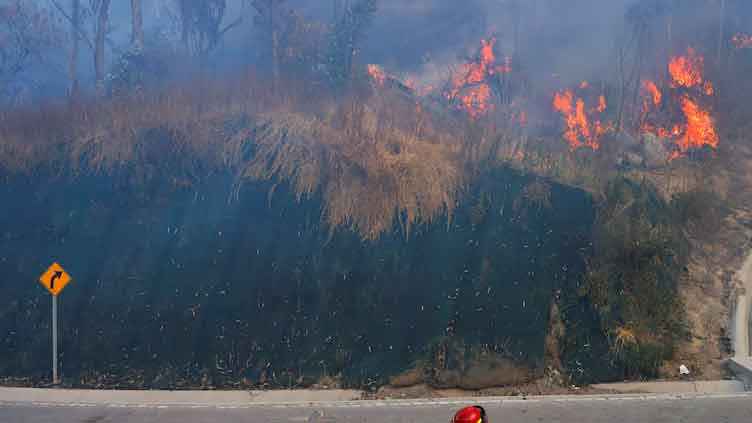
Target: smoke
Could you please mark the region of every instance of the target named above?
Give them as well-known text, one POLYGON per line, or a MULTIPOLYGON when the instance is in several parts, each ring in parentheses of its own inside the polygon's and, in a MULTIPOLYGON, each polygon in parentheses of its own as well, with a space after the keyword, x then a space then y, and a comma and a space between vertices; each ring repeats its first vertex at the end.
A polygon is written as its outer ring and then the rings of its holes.
MULTIPOLYGON (((479 39, 494 36, 501 54, 511 56, 524 67, 530 78, 540 83, 538 88, 547 90, 577 83, 585 79, 604 79, 615 72, 617 43, 628 42, 631 29, 626 17, 635 10, 662 10, 651 17, 650 38, 657 44, 674 42, 680 50, 688 44, 704 42, 718 36, 718 1, 706 0, 673 1, 669 0, 470 0, 461 2, 453 0, 382 0, 380 11, 361 53, 362 62, 380 64, 391 72, 417 74, 428 80, 436 79, 438 74, 455 67, 479 48, 479 39)), ((752 5, 748 2, 728 0, 725 12, 729 35, 736 29, 748 26, 752 5)), ((331 2, 317 2, 318 8, 310 1, 298 0, 299 5, 310 13, 327 19, 331 17, 331 2)))
MULTIPOLYGON (((586 80, 613 80, 619 43, 628 43, 631 28, 626 17, 637 7, 662 10, 650 23, 651 50, 663 52, 647 60, 655 62, 654 70, 665 65, 666 52, 682 50, 691 44, 716 45, 718 36, 720 0, 607 0, 380 0, 378 14, 358 52, 357 61, 361 64, 378 64, 390 73, 436 86, 478 50, 481 39, 495 38, 499 55, 511 57, 516 67, 524 70, 526 77, 535 82, 535 89, 548 92, 586 80)), ((211 66, 217 71, 232 71, 242 69, 248 65, 259 65, 266 47, 259 36, 259 27, 251 0, 226 0, 225 25, 242 17, 242 23, 223 35, 221 44, 212 54, 211 66)), ((144 20, 147 34, 171 34, 176 48, 180 48, 180 33, 175 0, 144 0, 144 20)), ((128 48, 130 37, 130 9, 128 1, 114 1, 111 7, 106 59, 111 67, 128 48)), ((329 24, 335 20, 343 5, 357 0, 287 0, 280 4, 313 22, 329 24)), ((736 32, 752 33, 752 2, 744 0, 725 0, 724 30, 727 40, 736 32)), ((59 48, 55 73, 46 65, 39 65, 36 73, 48 73, 48 84, 66 86, 66 50, 59 48)), ((83 48, 79 70, 82 80, 92 82, 91 52, 83 48)), ((67 22, 58 15, 61 31, 68 33, 67 22)), ((49 0, 29 0, 44 4, 49 4, 49 0)))
POLYGON ((425 74, 431 80, 437 72, 455 67, 479 47, 479 39, 494 36, 501 53, 512 57, 524 64, 536 80, 554 77, 565 83, 605 72, 611 61, 615 33, 622 25, 629 0, 600 1, 578 0, 564 2, 544 0, 522 1, 472 0, 467 2, 424 0, 411 2, 409 6, 398 0, 383 0, 381 11, 363 53, 365 60, 382 64, 389 69, 425 74))

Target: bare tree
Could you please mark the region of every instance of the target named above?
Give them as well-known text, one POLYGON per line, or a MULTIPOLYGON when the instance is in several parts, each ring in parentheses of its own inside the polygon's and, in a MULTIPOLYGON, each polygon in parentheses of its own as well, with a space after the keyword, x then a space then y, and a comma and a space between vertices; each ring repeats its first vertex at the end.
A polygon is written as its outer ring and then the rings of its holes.
POLYGON ((339 88, 346 87, 351 82, 352 72, 356 52, 359 44, 365 36, 367 30, 378 10, 378 0, 358 0, 353 4, 347 3, 341 17, 335 24, 331 34, 329 49, 326 59, 327 70, 329 79, 334 86, 339 88))
POLYGON ((87 9, 82 8, 80 1, 72 0, 70 13, 62 6, 58 0, 51 0, 51 2, 61 15, 70 23, 74 42, 71 51, 69 74, 76 71, 74 63, 78 56, 78 41, 82 39, 93 54, 94 62, 96 92, 98 96, 104 95, 106 37, 109 30, 109 12, 111 0, 89 0, 87 9), (93 37, 89 36, 82 22, 82 17, 89 17, 93 17, 93 37))
POLYGON ((97 13, 95 32, 95 52, 94 57, 95 67, 96 89, 97 96, 103 96, 105 91, 105 42, 109 20, 109 9, 111 0, 93 0, 91 4, 98 7, 92 7, 97 13))
POLYGON ((142 0, 131 0, 132 28, 132 34, 131 43, 134 50, 138 52, 142 51, 144 47, 144 34, 143 23, 142 0))
POLYGON ((275 81, 278 81, 280 72, 280 17, 279 17, 281 6, 286 0, 251 0, 251 3, 257 13, 256 23, 260 25, 265 36, 268 40, 268 45, 272 63, 272 72, 275 81))
POLYGON ((46 52, 54 46, 59 44, 59 34, 54 21, 51 17, 49 11, 41 7, 37 3, 24 0, 9 0, 0 5, 0 94, 7 99, 17 99, 19 92, 28 89, 34 82, 29 70, 32 66, 45 62, 46 52))
POLYGON ((342 7, 342 0, 333 0, 333 21, 335 22, 340 18, 340 14, 342 7))
POLYGON ((75 102, 78 97, 80 89, 78 75, 78 64, 80 40, 79 29, 80 31, 80 17, 81 15, 80 0, 71 0, 71 43, 68 72, 69 74, 70 87, 69 96, 71 102, 75 102))
POLYGON ((642 78, 643 68, 647 60, 646 56, 654 42, 652 31, 659 19, 671 13, 671 0, 638 0, 628 8, 625 17, 626 26, 624 34, 617 45, 617 72, 619 80, 619 100, 617 112, 617 126, 619 130, 623 129, 625 123, 634 123, 631 118, 626 112, 638 110, 639 95, 642 85, 642 78))
POLYGON ((717 64, 719 68, 721 67, 722 55, 724 43, 725 33, 725 20, 726 0, 721 0, 720 4, 719 17, 719 32, 717 50, 717 64))
POLYGON ((176 0, 179 10, 182 32, 182 41, 188 51, 192 54, 205 59, 219 44, 224 35, 229 31, 242 23, 242 16, 222 27, 227 7, 227 0, 176 0))

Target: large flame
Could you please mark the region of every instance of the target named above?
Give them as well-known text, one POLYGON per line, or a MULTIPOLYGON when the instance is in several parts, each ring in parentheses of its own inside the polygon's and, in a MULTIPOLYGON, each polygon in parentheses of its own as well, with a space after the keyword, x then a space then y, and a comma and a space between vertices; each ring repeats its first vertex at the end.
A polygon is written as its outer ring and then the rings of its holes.
POLYGON ((703 77, 704 58, 696 53, 693 49, 689 48, 686 55, 671 58, 668 68, 670 78, 667 105, 668 110, 680 110, 683 119, 682 123, 672 122, 657 122, 658 118, 651 113, 655 109, 659 109, 663 106, 665 95, 654 81, 645 81, 645 87, 648 97, 644 102, 642 120, 640 127, 641 133, 650 133, 660 137, 672 140, 676 146, 676 150, 668 158, 673 159, 681 156, 691 150, 701 148, 706 145, 716 149, 719 141, 713 117, 709 109, 702 106, 703 99, 715 95, 714 85, 703 77))
POLYGON ((463 65, 457 73, 452 78, 451 85, 446 94, 447 98, 458 102, 460 108, 466 112, 471 118, 476 119, 493 110, 492 91, 489 81, 490 77, 499 74, 510 73, 512 69, 510 58, 506 57, 502 63, 498 63, 494 51, 496 40, 492 38, 488 40, 481 40, 481 48, 477 58, 470 63, 463 65))
POLYGON ((674 86, 682 86, 686 88, 692 88, 698 86, 702 86, 704 82, 702 73, 704 68, 704 58, 696 54, 695 50, 689 47, 686 55, 671 58, 668 66, 669 72, 672 78, 674 86))
POLYGON ((681 104, 682 110, 687 120, 685 135, 678 141, 678 146, 681 153, 684 153, 691 149, 698 149, 705 145, 715 148, 717 148, 719 140, 716 131, 713 118, 711 116, 709 111, 704 109, 696 102, 692 100, 687 95, 681 98, 681 104))
MULTIPOLYGON (((602 94, 598 98, 598 104, 590 110, 586 110, 585 105, 585 101, 581 98, 576 98, 572 90, 565 90, 554 94, 553 105, 555 110, 562 114, 565 119, 566 125, 566 129, 564 133, 564 137, 570 145, 570 149, 574 150, 584 146, 596 150, 600 148, 600 138, 607 132, 613 128, 610 123, 604 124, 601 120, 593 119, 593 115, 603 113, 607 107, 606 98, 602 94)), ((586 81, 580 84, 580 89, 585 89, 590 86, 586 81)))

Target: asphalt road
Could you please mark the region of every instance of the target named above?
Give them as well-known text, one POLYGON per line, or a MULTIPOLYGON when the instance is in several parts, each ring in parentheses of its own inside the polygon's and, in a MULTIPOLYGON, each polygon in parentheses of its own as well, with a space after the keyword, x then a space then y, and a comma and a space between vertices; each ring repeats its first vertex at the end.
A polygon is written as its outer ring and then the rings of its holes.
MULTIPOLYGON (((309 404, 281 405, 141 404, 107 404, 16 402, 0 402, 0 422, 5 423, 237 423, 243 422, 258 423, 306 422, 317 423, 390 423, 448 422, 454 410, 467 402, 454 400, 418 401, 356 401, 309 404)), ((704 395, 644 395, 597 397, 511 398, 479 400, 488 411, 491 422, 518 423, 622 423, 679 422, 683 423, 730 422, 752 422, 752 394, 704 395)))

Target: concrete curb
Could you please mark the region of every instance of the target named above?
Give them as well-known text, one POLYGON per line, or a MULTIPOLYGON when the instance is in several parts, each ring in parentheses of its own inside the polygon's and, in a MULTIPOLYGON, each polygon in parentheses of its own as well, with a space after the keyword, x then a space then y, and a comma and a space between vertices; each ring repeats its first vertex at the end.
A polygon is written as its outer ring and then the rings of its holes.
MULTIPOLYGON (((711 394, 689 393, 587 395, 508 397, 468 397, 429 399, 379 400, 344 400, 330 399, 308 400, 300 397, 279 401, 266 401, 257 396, 251 396, 248 392, 224 391, 193 392, 181 391, 110 391, 37 389, 31 388, 0 388, 0 406, 29 407, 74 407, 78 408, 95 407, 164 409, 171 408, 200 409, 247 409, 261 407, 286 408, 307 407, 334 408, 414 407, 427 407, 470 404, 488 405, 550 403, 584 403, 616 400, 623 401, 674 401, 679 400, 752 398, 752 393, 717 393, 711 394)), ((358 391, 338 391, 337 395, 350 395, 358 391)), ((319 391, 305 391, 306 395, 319 391)))
POLYGON ((6 388, 0 387, 0 401, 9 402, 70 403, 115 404, 243 404, 303 403, 353 401, 362 398, 362 392, 354 390, 292 390, 270 391, 165 391, 107 390, 44 389, 30 388, 6 388))
POLYGON ((734 380, 722 380, 718 381, 668 381, 646 382, 628 382, 597 384, 591 386, 594 388, 623 393, 688 393, 709 394, 716 393, 720 394, 727 393, 740 393, 746 391, 745 385, 742 381, 734 380))

